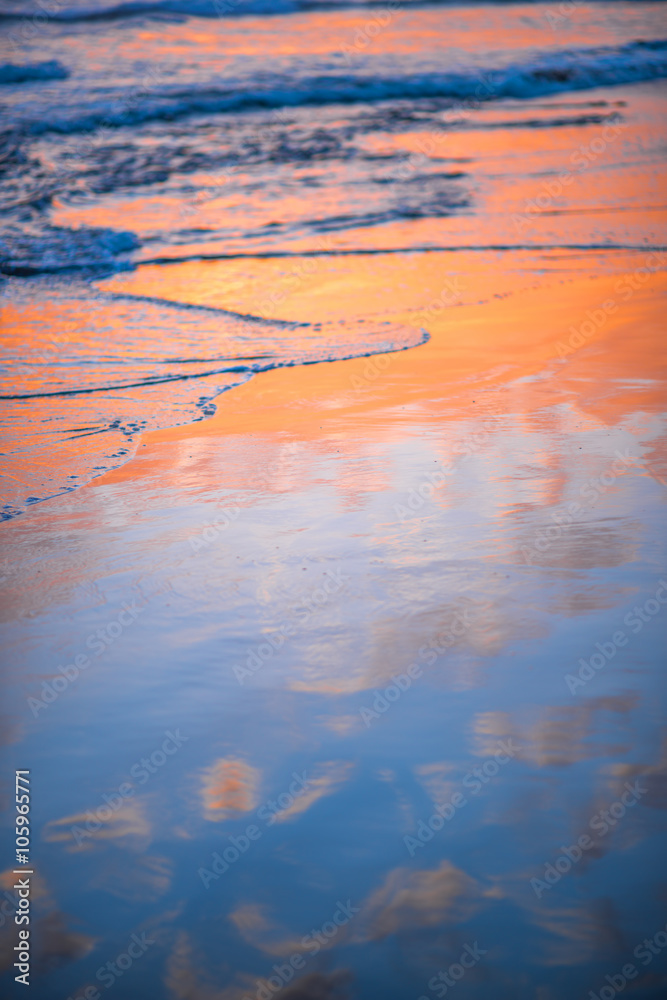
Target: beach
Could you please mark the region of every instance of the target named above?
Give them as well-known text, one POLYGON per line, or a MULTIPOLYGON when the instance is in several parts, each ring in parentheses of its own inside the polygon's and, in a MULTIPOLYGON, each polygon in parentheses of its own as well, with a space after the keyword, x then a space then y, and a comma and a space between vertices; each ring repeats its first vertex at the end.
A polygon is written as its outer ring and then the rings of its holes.
MULTIPOLYGON (((666 986, 664 660, 667 613, 664 298, 665 283, 664 82, 655 66, 660 4, 579 4, 566 17, 548 4, 391 7, 189 18, 176 3, 128 20, 46 24, 42 56, 74 67, 83 31, 101 38, 87 72, 108 81, 112 60, 149 46, 179 67, 168 100, 190 101, 225 38, 223 71, 232 79, 268 51, 273 74, 318 60, 366 59, 385 90, 353 99, 350 63, 326 101, 297 104, 301 76, 272 106, 241 108, 208 84, 195 110, 158 119, 153 89, 96 141, 123 180, 103 185, 100 156, 87 153, 84 187, 54 193, 45 218, 22 219, 36 243, 11 243, 3 278, 3 338, 13 391, 4 398, 9 474, 2 564, 6 771, 29 769, 31 786, 31 989, 34 1000, 110 996, 172 1000, 420 1000, 440 996, 518 1000, 662 995, 666 986), (187 130, 196 131, 203 172, 151 177, 132 187, 129 170, 168 164, 187 130), (479 76, 463 96, 445 97, 434 53, 444 32, 460 89, 468 55, 479 76), (90 231, 136 233, 92 269, 90 231), (422 92, 387 81, 419 49, 422 92), (232 117, 233 166, 205 161, 232 117), (528 93, 516 52, 538 80, 559 88, 528 93), (53 269, 36 273, 37 247, 53 269), (476 96, 480 73, 495 93, 476 96), (480 56, 494 49, 493 78, 480 56)), ((17 929, 4 907, 0 947, 8 996, 21 995, 12 966, 17 929)), ((37 131, 30 154, 57 157, 75 133, 37 131)), ((58 92, 62 123, 77 114, 74 70, 58 92)), ((93 89, 80 118, 92 119, 109 95, 93 89)), ((1 873, 7 903, 16 877, 12 851, 1 873)), ((33 107, 15 85, 14 115, 33 107)))

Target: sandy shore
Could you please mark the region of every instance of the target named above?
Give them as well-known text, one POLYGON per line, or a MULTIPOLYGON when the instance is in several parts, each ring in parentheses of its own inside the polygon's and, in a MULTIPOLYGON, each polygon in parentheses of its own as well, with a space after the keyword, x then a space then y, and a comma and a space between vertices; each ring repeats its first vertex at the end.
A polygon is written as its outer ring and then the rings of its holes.
MULTIPOLYGON (((264 286, 281 289, 298 264, 306 277, 279 301, 281 318, 343 320, 350 313, 428 328, 429 343, 400 353, 265 372, 217 399, 217 414, 203 422, 145 434, 133 460, 66 497, 37 505, 5 526, 4 641, 12 655, 10 711, 15 767, 28 756, 39 777, 41 852, 49 883, 37 905, 59 925, 54 950, 84 958, 95 944, 93 929, 81 924, 88 893, 106 892, 128 929, 149 930, 158 943, 152 960, 170 997, 235 1000, 293 951, 307 929, 331 918, 321 900, 351 899, 360 912, 335 941, 336 961, 310 960, 313 997, 346 968, 367 986, 401 954, 396 988, 410 990, 433 974, 436 925, 451 921, 445 944, 451 953, 504 927, 514 944, 492 951, 469 982, 500 997, 515 995, 516 949, 530 951, 525 994, 551 1000, 595 985, 619 951, 620 913, 641 903, 644 923, 658 930, 662 910, 653 882, 662 858, 657 816, 666 764, 657 738, 665 612, 655 598, 665 574, 663 518, 666 493, 664 320, 665 252, 651 240, 644 249, 415 252, 314 258, 189 262, 115 277, 105 287, 246 311, 264 286), (614 841, 598 836, 594 858, 542 902, 529 881, 641 772, 647 795, 614 841), (162 745, 165 732, 182 732, 187 742, 106 824, 102 836, 75 844, 68 832, 136 762, 162 745), (522 751, 440 838, 411 850, 406 839, 509 739, 522 751), (228 836, 240 836, 265 802, 281 794, 293 798, 248 855, 213 883, 200 877, 228 836), (302 799, 286 790, 304 768, 312 783, 302 799), (580 668, 612 643, 602 669, 580 668), (89 659, 63 686, 61 666, 89 659)), ((94 982, 91 966, 55 974, 65 991, 94 982)))
MULTIPOLYGON (((43 911, 76 913, 82 885, 104 890, 136 910, 133 925, 156 935, 171 997, 206 996, 191 941, 217 955, 216 921, 224 914, 236 928, 221 946, 231 968, 238 970, 236 935, 250 951, 221 997, 236 998, 292 946, 287 938, 308 920, 304 913, 255 907, 267 878, 283 898, 304 876, 294 866, 325 820, 333 841, 315 851, 304 877, 358 903, 363 920, 341 941, 341 960, 359 976, 360 947, 382 949, 382 921, 423 931, 454 906, 484 911, 493 924, 509 906, 538 948, 543 909, 527 887, 567 834, 547 820, 557 785, 573 798, 565 810, 567 830, 622 792, 625 763, 576 792, 562 768, 584 768, 615 750, 599 743, 609 724, 653 729, 653 673, 664 623, 650 617, 636 636, 622 622, 632 607, 652 599, 664 569, 658 541, 665 498, 665 451, 657 432, 665 378, 659 367, 663 277, 643 252, 597 254, 592 275, 593 254, 478 255, 406 257, 406 300, 415 295, 415 283, 457 274, 472 299, 492 284, 508 295, 498 300, 444 309, 432 322, 429 344, 394 356, 272 371, 221 397, 217 415, 203 423, 147 435, 135 458, 123 468, 8 524, 9 616, 37 624, 41 641, 26 648, 22 627, 7 627, 5 641, 17 651, 13 707, 19 740, 29 737, 31 763, 58 794, 41 789, 46 856, 60 857, 60 874, 50 876, 43 911), (462 813, 447 839, 417 859, 438 887, 435 904, 410 881, 409 837, 427 805, 396 813, 405 769, 435 802, 512 738, 523 752, 479 812, 462 813), (163 740, 165 731, 182 733, 189 741, 140 800, 129 801, 106 826, 104 839, 68 846, 68 830, 87 823, 79 792, 62 785, 99 760, 105 787, 116 788, 130 763, 163 740), (309 794, 255 849, 251 866, 237 864, 224 886, 204 893, 196 872, 209 872, 222 835, 239 837, 264 800, 277 796, 300 766, 314 777, 309 794), (621 627, 633 641, 622 657, 572 691, 567 678, 621 627), (494 852, 490 885, 483 837, 509 823, 526 833, 494 852), (82 652, 90 662, 51 702, 47 687, 82 652), (14 545, 33 555, 19 578, 12 575, 14 545), (411 908, 390 918, 396 891, 410 893, 411 908), (362 804, 369 796, 386 827, 381 835, 362 804), (49 767, 49 748, 59 738, 58 773, 49 767), (206 773, 210 787, 201 810, 197 788, 206 773), (178 891, 187 899, 180 917, 172 913, 178 891), (397 886, 380 888, 388 866, 397 886), (81 734, 96 734, 82 757, 81 734), (393 706, 396 676, 406 688, 393 706)), ((340 262, 331 262, 308 286, 332 317, 340 309, 340 262)), ((355 275, 371 310, 397 260, 379 258, 355 275)), ((642 812, 633 828, 646 858, 659 862, 652 828, 642 812)), ((636 736, 652 796, 664 763, 636 736)), ((57 947, 83 954, 90 946, 66 917, 57 947)), ((414 978, 427 974, 430 960, 410 947, 402 955, 414 978)), ((556 955, 557 938, 536 952, 538 982, 556 955)), ((582 935, 587 910, 569 900, 572 934, 582 935)), ((512 963, 494 961, 493 981, 512 984, 512 963)), ((607 967, 592 947, 584 951, 588 968, 607 967)), ((333 986, 336 976, 315 963, 312 974, 333 986)), ((566 965, 560 981, 580 983, 578 968, 566 965)), ((21 741, 13 750, 18 767, 25 753, 21 741)))

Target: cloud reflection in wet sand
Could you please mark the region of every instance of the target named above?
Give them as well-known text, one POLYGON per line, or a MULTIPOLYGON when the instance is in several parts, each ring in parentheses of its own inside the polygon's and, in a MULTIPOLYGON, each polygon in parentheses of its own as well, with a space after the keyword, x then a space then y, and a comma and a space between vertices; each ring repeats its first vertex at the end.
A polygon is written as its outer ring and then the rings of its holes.
MULTIPOLYGON (((266 980, 237 970, 226 969, 214 984, 201 972, 202 958, 192 941, 192 937, 186 931, 180 931, 168 959, 165 981, 170 1000, 254 1000, 258 993, 258 987, 264 984, 264 994, 273 995, 275 991, 266 986, 266 980), (221 987, 218 980, 229 978, 235 980, 233 984, 221 987)), ((345 1000, 349 996, 348 985, 352 977, 346 970, 336 970, 332 972, 307 972, 282 987, 279 992, 280 1000, 345 1000)))
POLYGON ((245 761, 229 757, 218 760, 205 772, 202 792, 204 803, 204 815, 209 821, 220 822, 236 814, 249 812, 256 807, 260 777, 260 772, 245 761))
POLYGON ((487 756, 495 751, 498 739, 516 737, 522 747, 522 758, 531 762, 537 768, 567 767, 583 760, 627 752, 627 746, 600 742, 601 722, 598 715, 605 713, 627 717, 637 705, 638 695, 634 692, 622 695, 592 698, 580 705, 558 705, 542 706, 533 713, 538 717, 528 720, 524 709, 521 720, 508 713, 494 711, 478 714, 472 723, 477 755, 487 756))
MULTIPOLYGON (((556 346, 646 258, 610 246, 645 242, 661 218, 653 176, 658 88, 628 87, 591 96, 629 124, 622 141, 571 184, 562 215, 531 214, 529 237, 552 250, 418 252, 412 247, 517 242, 511 219, 600 127, 571 119, 548 131, 519 127, 525 117, 582 116, 582 94, 532 107, 483 108, 469 125, 448 131, 439 154, 468 160, 457 186, 470 199, 465 211, 340 230, 331 240, 338 247, 406 249, 400 254, 208 261, 146 267, 106 283, 107 292, 177 298, 201 306, 250 312, 276 292, 281 316, 295 322, 387 317, 405 326, 428 325, 430 343, 398 356, 370 381, 365 360, 266 372, 218 398, 218 415, 197 425, 147 436, 135 459, 91 486, 9 525, 8 554, 32 552, 29 566, 6 587, 6 616, 38 630, 20 650, 13 678, 52 676, 63 648, 75 648, 80 620, 128 589, 160 582, 128 646, 112 648, 100 673, 82 678, 76 698, 28 733, 43 781, 44 857, 56 873, 70 861, 77 877, 58 882, 58 906, 79 913, 103 944, 141 908, 160 909, 168 955, 157 976, 116 986, 130 1000, 164 989, 175 1000, 256 1000, 257 986, 332 908, 341 886, 358 885, 360 914, 322 949, 322 963, 282 987, 279 1000, 329 1000, 346 989, 343 965, 354 969, 360 996, 414 997, 470 931, 490 953, 459 990, 514 1000, 561 1000, 583 994, 588 963, 612 960, 634 937, 627 930, 662 907, 655 844, 664 796, 665 756, 654 745, 656 710, 647 664, 658 658, 648 630, 599 677, 598 698, 569 699, 562 675, 642 584, 659 555, 655 525, 664 502, 660 414, 665 405, 656 274, 577 350, 562 359, 556 346), (201 757, 163 787, 116 814, 77 846, 70 827, 88 822, 81 804, 59 807, 64 785, 114 758, 119 718, 129 734, 149 729, 168 704, 201 735, 201 757), (410 866, 400 842, 408 822, 451 793, 452 783, 511 736, 523 752, 410 866), (264 634, 285 619, 309 577, 341 562, 351 582, 343 595, 241 689, 230 670, 264 634), (276 813, 267 835, 206 894, 195 871, 266 799, 279 799, 293 767, 308 770, 306 791, 276 813), (538 901, 527 882, 637 777, 650 791, 553 889, 538 901), (358 704, 418 657, 425 674, 371 732, 359 728, 358 704), (591 478, 604 474, 617 446, 643 457, 559 533, 556 520, 591 478), (403 524, 394 512, 429 470, 453 460, 453 475, 403 524), (194 553, 189 540, 239 494, 239 516, 209 546, 194 553), (553 243, 604 242, 606 251, 553 249, 553 243), (457 302, 432 308, 454 277, 460 292, 457 302), (451 628, 468 612, 469 626, 456 636, 451 628), (473 440, 483 444, 463 455, 456 445, 473 440), (296 268, 309 280, 290 282, 296 268)), ((374 177, 416 148, 441 112, 424 104, 366 116, 361 144, 374 177)), ((167 190, 147 196, 127 192, 55 207, 61 223, 111 223, 126 209, 146 228, 161 216, 168 230, 184 199, 167 190)), ((544 32, 506 5, 478 35, 479 14, 466 7, 464 34, 488 46, 520 15, 520 44, 539 44, 544 32)), ((354 109, 296 112, 284 133, 286 153, 316 118, 331 139, 349 129, 354 109)), ((228 232, 239 213, 226 194, 200 211, 210 252, 229 250, 228 232)), ((269 186, 256 193, 250 215, 260 225, 276 209, 294 223, 312 201, 269 186)), ((343 190, 339 213, 364 193, 346 172, 351 160, 306 160, 311 179, 343 190)), ((127 317, 173 316, 178 310, 118 300, 96 309, 122 343, 127 317)), ((31 312, 45 336, 50 318, 66 332, 92 309, 81 301, 31 312)), ((86 955, 83 941, 57 938, 64 925, 53 908, 50 927, 64 958, 86 955)), ((646 5, 614 5, 601 21, 631 16, 644 26, 646 5)), ((323 23, 300 15, 291 22, 327 48, 323 23)), ((414 173, 411 191, 440 184, 435 162, 414 173)), ((194 45, 221 59, 208 26, 193 35, 194 45)), ((126 30, 117 45, 152 45, 163 25, 136 39, 126 30)), ((163 27, 173 44, 189 44, 187 22, 163 27)), ((292 251, 312 250, 316 236, 293 232, 292 251)), ((259 37, 242 23, 230 32, 257 49, 259 37)), ((213 349, 217 331, 201 314, 197 326, 213 349)), ((424 36, 398 31, 395 43, 416 46, 424 36)), ((589 43, 573 17, 567 38, 589 43)), ((195 243, 165 248, 165 253, 202 252, 195 243)), ((419 8, 415 21, 453 16, 419 8)), ((112 166, 124 158, 123 138, 110 152, 112 166)), ((45 405, 39 416, 56 419, 65 411, 45 405)), ((19 343, 23 317, 9 310, 19 343)), ((68 444, 86 460, 86 439, 68 444)), ((161 153, 154 129, 144 148, 161 153)), ((200 129, 215 146, 215 124, 200 129)), ((331 188, 320 204, 333 212, 331 188)))
POLYGON ((295 819, 324 797, 333 794, 341 785, 347 781, 354 767, 353 762, 337 762, 333 761, 318 765, 314 768, 313 775, 307 779, 307 787, 302 794, 295 798, 293 803, 287 807, 276 812, 273 818, 273 822, 283 822, 295 819))
POLYGON ((104 821, 98 820, 91 812, 84 812, 49 821, 46 825, 42 836, 46 842, 64 844, 67 852, 87 852, 110 846, 114 846, 137 853, 146 849, 152 839, 153 831, 152 825, 147 815, 146 803, 138 799, 123 802, 121 809, 104 821))
MULTIPOLYGON (((37 873, 30 878, 32 916, 31 921, 31 963, 36 975, 51 973, 65 965, 83 958, 93 949, 96 940, 91 936, 71 928, 72 918, 59 909, 54 896, 43 876, 37 873)), ((15 948, 17 942, 16 927, 13 920, 3 920, 0 926, 0 971, 9 970, 17 959, 15 948)), ((18 876, 10 870, 0 873, 0 889, 11 893, 18 876)))
POLYGON ((365 925, 365 930, 354 935, 356 940, 380 940, 388 935, 409 933, 419 928, 435 928, 447 924, 462 923, 468 920, 488 894, 474 879, 447 861, 443 861, 435 870, 414 870, 407 868, 396 868, 389 872, 382 886, 373 892, 364 905, 360 919, 365 925))

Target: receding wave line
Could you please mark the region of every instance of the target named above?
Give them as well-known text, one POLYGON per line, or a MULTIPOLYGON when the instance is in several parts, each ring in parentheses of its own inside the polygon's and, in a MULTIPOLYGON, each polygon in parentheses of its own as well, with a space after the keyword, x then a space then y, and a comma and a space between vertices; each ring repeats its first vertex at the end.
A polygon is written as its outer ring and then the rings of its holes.
MULTIPOLYGON (((121 382, 110 385, 102 385, 79 389, 66 389, 35 393, 0 395, 0 400, 25 400, 55 397, 77 396, 134 388, 146 387, 229 373, 253 373, 260 370, 267 370, 280 365, 274 364, 255 369, 245 366, 239 366, 216 368, 200 372, 189 372, 184 374, 170 375, 159 378, 146 379, 128 382, 121 382)), ((102 433, 101 430, 94 433, 102 433)))
POLYGON ((132 363, 133 372, 146 365, 145 375, 138 377, 128 377, 126 360, 98 349, 93 358, 80 357, 79 361, 88 371, 85 377, 81 368, 73 373, 60 372, 60 386, 47 388, 40 386, 20 392, 0 390, 0 400, 26 400, 52 397, 75 396, 208 378, 220 375, 250 375, 280 367, 348 359, 404 350, 425 343, 430 337, 425 330, 398 325, 390 322, 376 322, 357 319, 344 324, 333 322, 307 322, 267 319, 256 315, 239 313, 221 308, 132 293, 97 293, 94 300, 98 310, 112 310, 125 303, 128 318, 145 323, 148 315, 137 310, 144 304, 155 307, 154 315, 163 319, 166 314, 190 313, 189 323, 198 325, 200 335, 193 341, 202 346, 206 335, 211 352, 208 358, 182 352, 174 357, 154 355, 155 345, 134 357, 132 363), (115 375, 102 382, 96 381, 91 369, 115 366, 115 375), (220 325, 220 339, 226 349, 219 353, 211 324, 216 317, 220 325), (186 365, 203 364, 203 370, 169 371, 164 365, 186 365), (270 348, 249 354, 245 348, 247 340, 270 348))
POLYGON ((573 49, 545 54, 532 60, 504 67, 454 72, 426 72, 382 77, 367 73, 336 73, 302 77, 267 75, 262 82, 241 80, 188 87, 174 87, 148 93, 124 104, 120 99, 118 111, 92 106, 80 111, 74 109, 66 116, 50 115, 48 120, 33 121, 29 126, 34 133, 89 131, 99 126, 120 127, 143 123, 150 120, 170 119, 196 113, 220 113, 259 109, 314 105, 364 103, 401 99, 438 98, 473 104, 507 98, 526 99, 548 94, 624 84, 667 76, 667 39, 652 41, 635 41, 622 46, 573 49))
MULTIPOLYGON (((267 320, 261 316, 200 304, 195 304, 157 297, 132 293, 123 293, 115 292, 110 294, 109 299, 115 301, 145 302, 154 305, 179 308, 185 310, 191 310, 204 313, 208 312, 234 319, 238 319, 248 323, 254 323, 260 326, 266 326, 267 320)), ((272 319, 269 324, 274 328, 283 328, 287 330, 294 330, 304 327, 308 327, 310 323, 272 319)), ((269 356, 267 355, 255 355, 254 358, 269 356)))
POLYGON ((426 343, 430 336, 423 328, 371 317, 303 322, 244 317, 224 309, 150 296, 96 290, 85 283, 73 284, 50 284, 48 301, 35 303, 21 288, 13 284, 3 323, 7 333, 0 372, 0 391, 3 401, 3 456, 19 467, 19 475, 8 480, 7 502, 0 501, 0 520, 11 518, 33 503, 66 492, 131 459, 139 435, 147 430, 183 425, 213 415, 216 398, 268 370, 400 352, 426 343), (66 338, 51 341, 50 330, 77 330, 76 344, 66 338), (84 438, 87 445, 73 449, 71 441, 84 438))
POLYGON ((189 254, 148 258, 136 262, 136 267, 151 265, 168 265, 201 260, 221 260, 291 258, 394 255, 418 253, 468 252, 543 251, 561 250, 572 251, 600 251, 617 252, 621 251, 654 252, 664 252, 666 248, 662 245, 621 243, 596 243, 586 242, 578 244, 551 243, 497 244, 411 245, 402 247, 342 248, 284 251, 230 252, 209 253, 201 252, 189 254))

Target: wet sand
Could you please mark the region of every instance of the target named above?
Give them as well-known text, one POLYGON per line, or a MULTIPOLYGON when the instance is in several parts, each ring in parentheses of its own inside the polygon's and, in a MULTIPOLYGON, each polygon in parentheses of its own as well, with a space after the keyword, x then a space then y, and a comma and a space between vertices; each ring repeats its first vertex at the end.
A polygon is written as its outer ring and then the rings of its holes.
MULTIPOLYGON (((155 986, 175 1000, 254 998, 274 967, 301 955, 305 996, 332 997, 348 972, 358 997, 432 996, 428 982, 477 941, 486 955, 468 971, 456 995, 552 999, 587 995, 632 958, 635 945, 664 927, 664 747, 660 741, 665 623, 664 509, 666 494, 664 304, 666 253, 653 237, 659 193, 644 184, 646 218, 632 205, 623 224, 639 248, 470 250, 186 262, 142 269, 100 283, 105 288, 251 312, 268 287, 283 293, 274 305, 281 319, 338 321, 355 314, 428 329, 429 343, 399 353, 268 371, 217 398, 217 414, 199 423, 147 433, 130 462, 69 495, 38 505, 6 525, 4 640, 16 664, 10 702, 16 767, 33 767, 46 889, 37 908, 58 927, 41 947, 79 958, 51 976, 63 997, 92 983, 104 956, 121 952, 131 931, 148 932, 157 944, 133 970, 130 997, 155 986), (94 834, 70 835, 149 752, 158 752, 167 731, 186 738, 94 834), (591 852, 544 889, 545 866, 591 830, 591 852), (613 825, 590 824, 640 778, 646 791, 613 825), (316 951, 303 940, 350 901, 356 912, 316 951), (51 701, 44 689, 80 653, 90 661, 51 701), (260 835, 223 865, 213 858, 255 823, 260 835), (91 926, 86 908, 103 894, 114 930, 91 926), (295 793, 293 774, 306 774, 307 790, 295 793), (443 803, 445 823, 427 825, 443 803)), ((630 163, 609 177, 605 198, 618 206, 637 195, 637 174, 630 163)), ((657 88, 625 88, 612 96, 655 110, 657 88)), ((658 996, 665 977, 656 960, 637 980, 646 997, 658 996)), ((502 243, 495 227, 477 221, 479 245, 502 243)), ((515 208, 537 195, 532 187, 506 206, 508 231, 515 208)), ((590 200, 585 176, 571 190, 590 200)))

